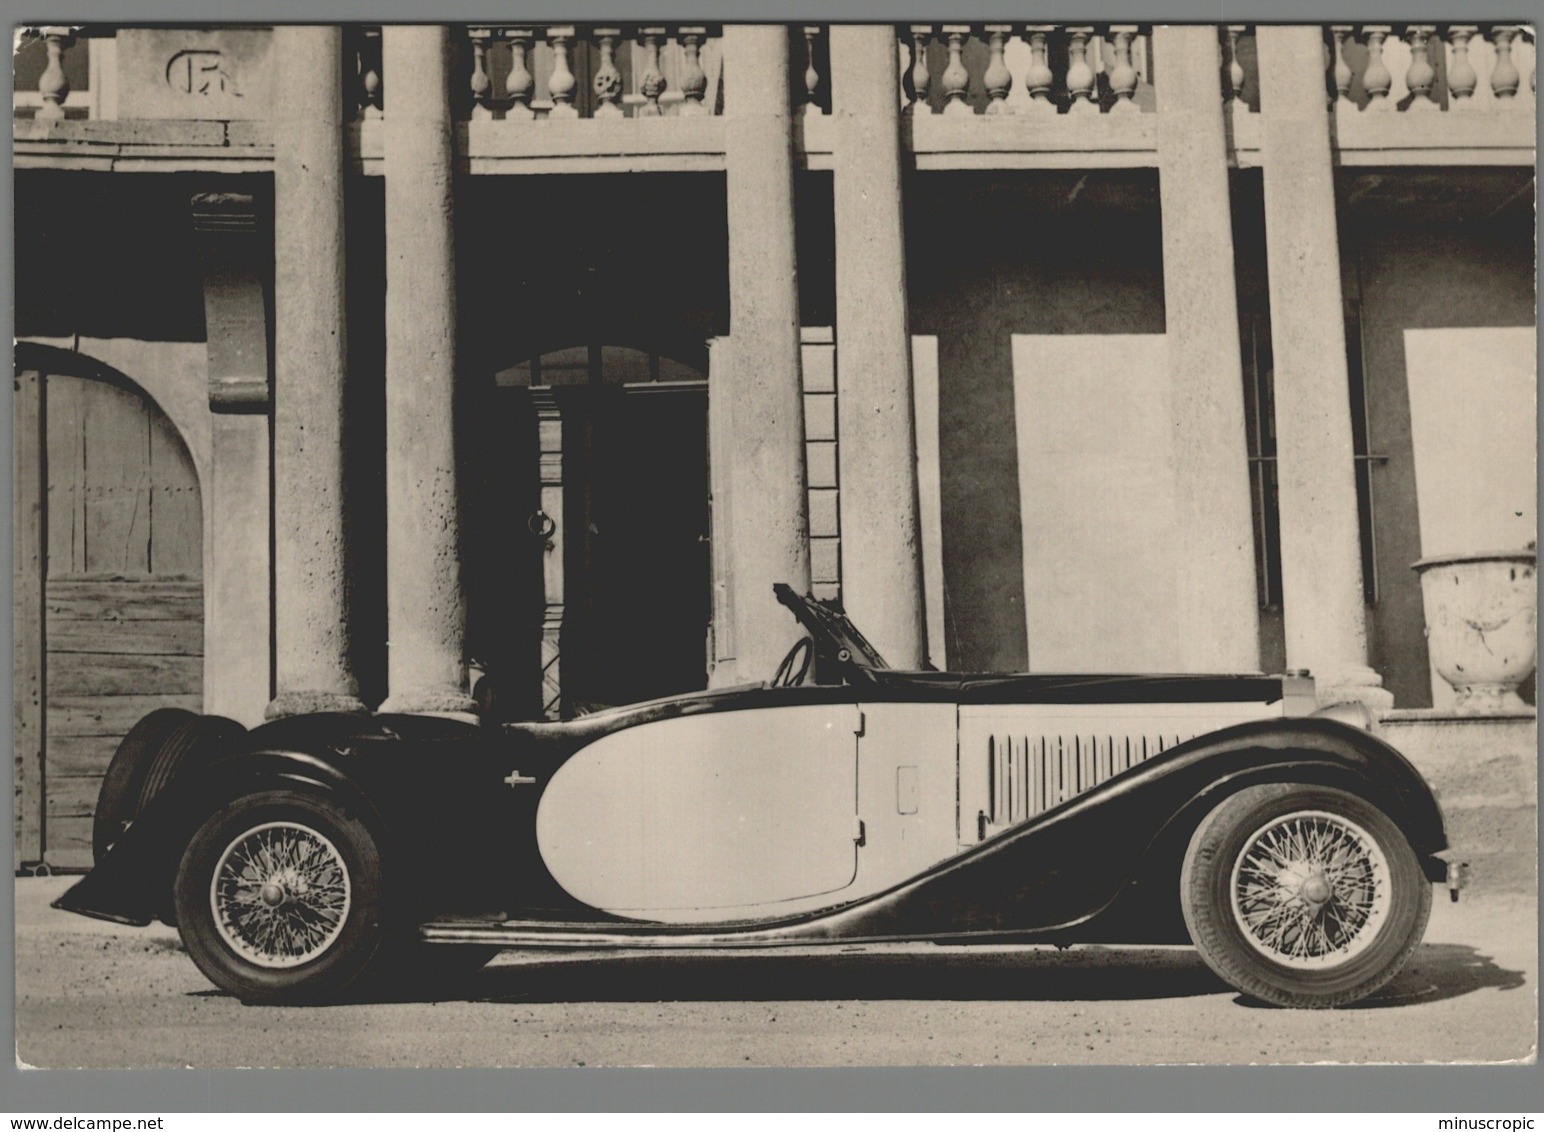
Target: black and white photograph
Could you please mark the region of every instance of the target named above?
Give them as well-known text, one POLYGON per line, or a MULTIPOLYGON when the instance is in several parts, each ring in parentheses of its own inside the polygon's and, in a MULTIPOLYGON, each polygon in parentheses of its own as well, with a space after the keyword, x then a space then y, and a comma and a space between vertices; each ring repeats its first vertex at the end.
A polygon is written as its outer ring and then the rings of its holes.
POLYGON ((14 28, 12 440, 15 1062, 25 1069, 1535 1065, 1538 1045, 1536 159, 1535 28, 1525 23, 1206 22, 944 22, 869 20, 513 23, 34 23, 14 28))

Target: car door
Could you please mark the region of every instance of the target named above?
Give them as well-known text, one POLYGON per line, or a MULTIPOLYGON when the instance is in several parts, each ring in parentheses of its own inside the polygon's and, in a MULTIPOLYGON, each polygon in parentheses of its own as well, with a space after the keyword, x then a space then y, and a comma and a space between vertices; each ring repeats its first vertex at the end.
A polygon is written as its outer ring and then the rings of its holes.
POLYGON ((570 895, 592 906, 631 918, 682 923, 775 917, 834 902, 856 877, 858 856, 857 777, 858 710, 853 702, 792 704, 696 714, 644 723, 600 738, 569 758, 546 788, 537 814, 537 841, 547 870, 570 895))
POLYGON ((957 740, 957 706, 951 702, 866 702, 861 702, 861 735, 859 747, 859 796, 863 838, 858 879, 848 895, 855 897, 874 894, 916 875, 958 853, 956 760, 957 740))

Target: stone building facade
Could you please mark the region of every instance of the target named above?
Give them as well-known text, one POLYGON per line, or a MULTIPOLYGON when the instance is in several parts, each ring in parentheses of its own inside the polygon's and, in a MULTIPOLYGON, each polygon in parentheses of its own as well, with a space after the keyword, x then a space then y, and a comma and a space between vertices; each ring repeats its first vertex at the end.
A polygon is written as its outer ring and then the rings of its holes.
MULTIPOLYGON (((1500 26, 933 25, 880 26, 39 28, 21 51, 15 84, 17 863, 86 864, 94 789, 117 738, 150 706, 178 703, 242 720, 321 708, 548 715, 769 675, 797 631, 770 591, 779 580, 840 600, 892 663, 978 670, 1314 671, 1325 697, 1363 699, 1408 732, 1453 723, 1427 651, 1417 559, 1451 551, 1520 549, 1535 537, 1533 32, 1500 26)), ((1490 720, 1516 746, 1532 734, 1527 712, 1490 720)))

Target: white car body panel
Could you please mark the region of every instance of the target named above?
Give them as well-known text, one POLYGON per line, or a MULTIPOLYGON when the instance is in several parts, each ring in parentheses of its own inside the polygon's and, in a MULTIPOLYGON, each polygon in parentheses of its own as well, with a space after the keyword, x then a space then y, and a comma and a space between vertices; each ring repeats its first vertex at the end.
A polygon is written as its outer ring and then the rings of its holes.
POLYGON ((737 919, 804 910, 839 902, 830 895, 850 888, 857 871, 857 733, 860 713, 853 703, 701 714, 658 721, 610 734, 582 749, 559 770, 544 793, 537 815, 537 841, 545 863, 557 882, 577 900, 620 916, 670 923, 737 919))
POLYGON ((544 795, 536 818, 538 845, 552 876, 576 899, 617 916, 663 923, 711 923, 798 915, 877 894, 1188 739, 1245 721, 1281 717, 1287 701, 1258 702, 1102 704, 962 705, 945 702, 871 702, 708 713, 652 722, 608 735, 580 751, 557 773, 544 795))

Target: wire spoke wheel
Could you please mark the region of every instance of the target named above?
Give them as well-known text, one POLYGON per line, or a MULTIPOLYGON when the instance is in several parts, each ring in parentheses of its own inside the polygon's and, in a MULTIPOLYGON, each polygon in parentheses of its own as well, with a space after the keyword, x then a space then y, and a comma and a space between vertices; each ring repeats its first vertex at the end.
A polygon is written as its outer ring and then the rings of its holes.
POLYGON ((295 967, 325 952, 340 936, 351 904, 351 885, 346 865, 336 846, 319 832, 297 823, 280 821, 263 824, 243 834, 226 848, 215 868, 209 892, 216 930, 232 951, 261 968, 295 967))
POLYGON ((375 959, 387 930, 381 857, 373 833, 357 814, 320 792, 275 789, 233 797, 196 831, 182 856, 174 891, 176 922, 191 957, 216 985, 248 1002, 308 1002, 332 1000, 358 984, 375 959))
POLYGON ((1290 967, 1309 969, 1337 964, 1363 952, 1376 937, 1390 907, 1390 867, 1380 847, 1369 833, 1347 818, 1322 811, 1304 811, 1277 818, 1250 835, 1234 866, 1230 885, 1233 915, 1246 941, 1269 959, 1290 967))
POLYGON ((1198 824, 1186 853, 1180 879, 1182 910, 1190 936, 1204 960, 1228 983, 1253 998, 1285 1007, 1337 1007, 1374 993, 1395 977, 1419 944, 1430 912, 1431 888, 1415 852, 1399 825, 1368 799, 1338 788, 1300 783, 1273 783, 1248 787, 1222 801, 1198 824))

